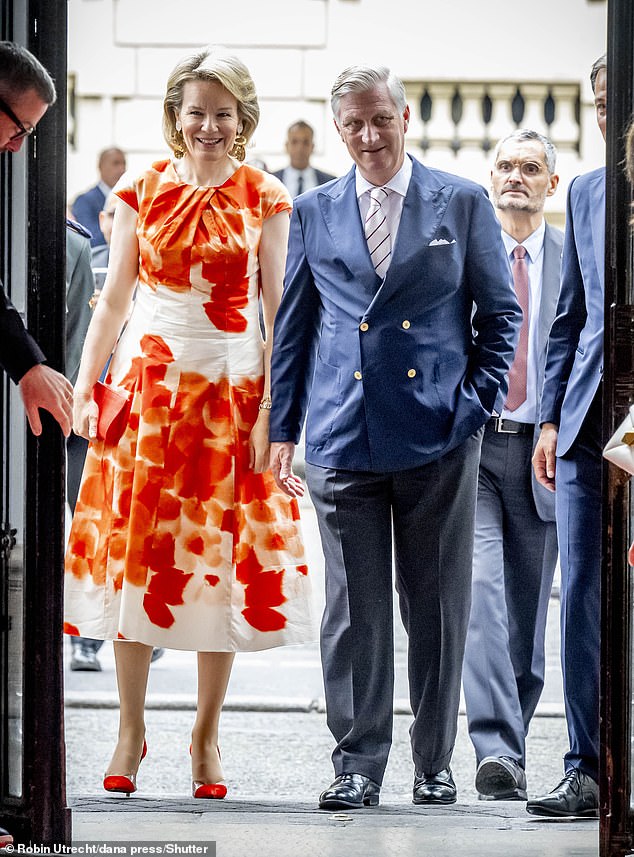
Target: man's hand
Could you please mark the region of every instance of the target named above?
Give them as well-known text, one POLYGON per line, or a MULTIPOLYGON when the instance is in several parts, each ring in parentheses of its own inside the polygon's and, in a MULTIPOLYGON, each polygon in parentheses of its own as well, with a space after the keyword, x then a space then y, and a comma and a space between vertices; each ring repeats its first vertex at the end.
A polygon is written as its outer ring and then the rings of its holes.
POLYGON ((38 436, 43 432, 39 412, 39 407, 47 410, 59 424, 65 437, 69 436, 72 424, 72 409, 73 389, 71 384, 64 376, 45 364, 37 364, 24 374, 18 385, 30 427, 34 435, 38 436))
POLYGON ((292 462, 295 448, 295 444, 291 442, 273 442, 270 446, 270 468, 278 486, 285 494, 296 499, 304 495, 304 487, 301 479, 292 472, 292 462))
POLYGON ((558 435, 558 427, 552 423, 544 423, 532 458, 533 466, 536 480, 551 492, 555 492, 556 452, 557 441, 558 435))

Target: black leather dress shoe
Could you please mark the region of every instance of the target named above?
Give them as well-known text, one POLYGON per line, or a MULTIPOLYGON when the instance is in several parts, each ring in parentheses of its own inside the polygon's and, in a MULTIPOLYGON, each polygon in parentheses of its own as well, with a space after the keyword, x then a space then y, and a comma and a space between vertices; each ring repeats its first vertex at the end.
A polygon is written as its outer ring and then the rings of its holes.
POLYGON ((528 801, 526 808, 528 813, 541 816, 556 816, 599 817, 599 790, 598 783, 578 769, 574 768, 569 770, 559 784, 548 794, 528 801))
POLYGON ((457 790, 452 776, 451 769, 448 767, 434 774, 421 774, 415 773, 413 792, 413 804, 451 804, 456 802, 457 796, 457 790))
POLYGON ((323 809, 354 809, 366 806, 378 806, 379 800, 380 786, 367 777, 359 774, 349 773, 338 776, 330 786, 319 797, 319 807, 323 809))
POLYGON ((527 800, 525 772, 515 760, 506 756, 495 757, 490 756, 482 759, 478 766, 475 779, 475 785, 480 800, 527 800))
POLYGON ((70 667, 72 671, 101 671, 101 666, 96 653, 91 649, 87 647, 76 646, 72 648, 72 653, 70 667))

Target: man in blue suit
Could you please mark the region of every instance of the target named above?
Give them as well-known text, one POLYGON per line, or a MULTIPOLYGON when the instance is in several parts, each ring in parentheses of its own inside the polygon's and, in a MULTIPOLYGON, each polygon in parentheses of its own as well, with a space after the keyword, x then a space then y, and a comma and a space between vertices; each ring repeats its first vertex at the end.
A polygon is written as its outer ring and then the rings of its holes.
MULTIPOLYGON (((575 178, 569 187, 560 297, 556 317, 550 334, 540 415, 542 429, 533 459, 537 479, 555 494, 561 573, 561 655, 566 713, 570 747, 564 758, 565 776, 552 792, 527 802, 528 813, 550 816, 598 816, 600 621, 602 411, 605 209, 605 168, 575 178)), ((598 123, 604 139, 606 126, 607 75, 605 55, 594 63, 591 74, 598 123)))
POLYGON ((394 553, 400 612, 409 637, 409 684, 414 720, 410 733, 415 771, 413 799, 416 804, 454 803, 457 792, 449 767, 456 734, 462 660, 469 612, 475 500, 482 429, 506 390, 505 377, 513 355, 520 318, 498 225, 484 189, 468 181, 428 169, 405 154, 404 140, 410 114, 402 82, 384 67, 351 67, 334 84, 331 101, 337 129, 356 165, 348 174, 298 198, 292 217, 284 292, 276 321, 272 363, 271 466, 279 486, 293 496, 299 489, 290 465, 306 411, 306 478, 316 507, 326 564, 326 607, 322 622, 321 644, 328 724, 336 742, 333 758, 336 780, 319 797, 322 809, 376 806, 391 743, 393 697, 392 558, 394 553))
POLYGON ((476 753, 477 769, 475 783, 480 799, 526 800, 525 738, 543 687, 545 663, 544 645, 548 605, 557 556, 554 495, 535 480, 530 458, 539 433, 537 419, 550 329, 555 316, 559 290, 563 233, 546 223, 543 214, 545 200, 555 193, 558 183, 556 171, 556 150, 551 141, 533 130, 517 130, 497 144, 491 176, 491 196, 502 227, 502 238, 513 269, 519 300, 524 287, 527 303, 526 323, 509 377, 509 394, 501 417, 487 422, 482 445, 476 514, 471 611, 462 674, 470 737, 476 753))
POLYGON ((116 147, 111 147, 100 152, 98 160, 98 168, 100 176, 99 183, 84 193, 78 195, 72 205, 73 218, 88 230, 91 234, 91 247, 103 246, 107 243, 100 227, 99 215, 109 194, 126 169, 125 155, 122 150, 116 147))

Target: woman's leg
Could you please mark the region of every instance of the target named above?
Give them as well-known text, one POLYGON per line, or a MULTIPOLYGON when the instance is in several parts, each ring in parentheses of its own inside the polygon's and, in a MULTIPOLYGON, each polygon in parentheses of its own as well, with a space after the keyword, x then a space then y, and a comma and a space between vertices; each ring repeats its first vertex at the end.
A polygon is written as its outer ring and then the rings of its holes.
POLYGON ((198 692, 197 713, 192 733, 192 780, 204 783, 217 783, 224 779, 218 751, 218 731, 220 714, 224 700, 234 658, 234 652, 198 652, 198 692))
POLYGON ((136 774, 140 762, 145 734, 144 711, 145 699, 152 647, 141 643, 115 640, 114 645, 117 679, 120 702, 120 710, 118 742, 106 774, 123 775, 136 774))

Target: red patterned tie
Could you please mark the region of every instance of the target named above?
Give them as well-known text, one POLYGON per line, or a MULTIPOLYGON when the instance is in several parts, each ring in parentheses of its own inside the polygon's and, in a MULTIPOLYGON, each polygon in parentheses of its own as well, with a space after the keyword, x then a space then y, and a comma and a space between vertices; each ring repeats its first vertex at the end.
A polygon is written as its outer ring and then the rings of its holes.
POLYGON ((513 251, 514 259, 512 270, 517 300, 522 310, 523 316, 518 345, 513 363, 509 373, 509 388, 505 408, 510 411, 514 411, 526 400, 527 390, 527 367, 529 323, 529 279, 525 248, 519 244, 513 251))

